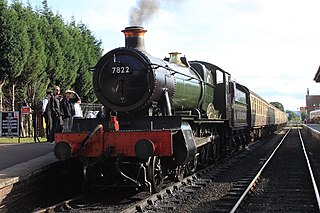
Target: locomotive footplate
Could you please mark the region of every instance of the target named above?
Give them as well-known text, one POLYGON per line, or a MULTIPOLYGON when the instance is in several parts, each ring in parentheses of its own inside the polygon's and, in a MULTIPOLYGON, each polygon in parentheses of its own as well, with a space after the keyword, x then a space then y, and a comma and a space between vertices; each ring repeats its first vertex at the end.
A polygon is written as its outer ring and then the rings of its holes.
MULTIPOLYGON (((120 130, 126 130, 130 131, 135 130, 161 130, 165 129, 176 130, 180 129, 181 125, 182 117, 180 116, 158 116, 152 117, 148 116, 144 117, 131 117, 127 118, 120 115, 118 119, 119 120, 120 130)), ((82 118, 84 119, 74 119, 74 123, 73 125, 72 132, 88 132, 95 128, 98 124, 102 124, 105 132, 109 132, 109 119, 107 118, 88 119, 82 118)))

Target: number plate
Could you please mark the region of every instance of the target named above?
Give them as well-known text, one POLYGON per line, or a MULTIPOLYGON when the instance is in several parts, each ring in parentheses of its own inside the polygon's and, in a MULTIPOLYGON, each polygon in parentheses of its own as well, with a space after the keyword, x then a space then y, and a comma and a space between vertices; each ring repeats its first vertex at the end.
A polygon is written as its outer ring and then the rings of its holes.
POLYGON ((127 74, 131 73, 131 70, 129 66, 113 66, 111 67, 112 69, 112 74, 127 74))

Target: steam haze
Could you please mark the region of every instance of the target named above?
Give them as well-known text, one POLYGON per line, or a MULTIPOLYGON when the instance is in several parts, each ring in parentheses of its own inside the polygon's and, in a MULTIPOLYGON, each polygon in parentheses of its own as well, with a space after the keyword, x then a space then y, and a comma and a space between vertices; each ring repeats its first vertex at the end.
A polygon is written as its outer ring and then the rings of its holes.
POLYGON ((160 8, 160 1, 158 0, 139 0, 137 3, 136 7, 132 8, 130 12, 130 25, 137 25, 141 26, 147 22, 151 19, 153 15, 155 15, 160 8))
POLYGON ((160 1, 163 3, 167 4, 174 3, 179 3, 183 1, 184 0, 138 0, 135 7, 130 8, 129 23, 131 25, 136 25, 141 26, 145 24, 153 18, 157 13, 160 10, 161 6, 160 1))

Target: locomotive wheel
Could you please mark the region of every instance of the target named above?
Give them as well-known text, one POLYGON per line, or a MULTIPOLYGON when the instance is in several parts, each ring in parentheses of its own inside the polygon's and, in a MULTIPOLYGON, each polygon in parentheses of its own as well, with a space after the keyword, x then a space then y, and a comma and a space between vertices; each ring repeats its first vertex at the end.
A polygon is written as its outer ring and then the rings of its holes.
POLYGON ((163 185, 164 177, 161 164, 160 159, 159 157, 153 156, 154 157, 149 157, 147 169, 147 176, 148 180, 151 184, 152 193, 156 193, 160 191, 161 190, 163 185))
POLYGON ((201 150, 199 156, 199 163, 202 167, 203 168, 207 167, 208 166, 212 163, 213 157, 213 151, 212 147, 213 148, 211 144, 209 143, 205 145, 201 150))
POLYGON ((218 141, 217 139, 213 145, 214 157, 214 161, 215 163, 218 162, 218 161, 220 157, 220 147, 221 139, 218 139, 218 141))
POLYGON ((199 164, 200 164, 202 168, 204 168, 208 166, 209 162, 208 154, 207 145, 205 145, 201 150, 199 156, 200 154, 199 159, 199 164))
POLYGON ((185 173, 185 167, 183 166, 177 166, 175 170, 174 177, 174 181, 182 181, 183 178, 185 173))
POLYGON ((98 182, 97 173, 97 169, 98 168, 94 167, 83 166, 83 176, 82 191, 85 192, 89 192, 94 191, 94 187, 97 183, 98 182))
POLYGON ((218 159, 217 152, 218 154, 218 148, 216 143, 215 142, 211 144, 212 148, 212 163, 216 163, 218 159))
POLYGON ((198 160, 198 154, 197 154, 194 159, 189 162, 186 166, 186 168, 187 174, 192 175, 190 174, 194 174, 197 168, 198 160))
POLYGON ((91 185, 89 176, 88 169, 87 165, 84 165, 83 168, 83 175, 82 188, 82 192, 86 192, 91 191, 91 185))

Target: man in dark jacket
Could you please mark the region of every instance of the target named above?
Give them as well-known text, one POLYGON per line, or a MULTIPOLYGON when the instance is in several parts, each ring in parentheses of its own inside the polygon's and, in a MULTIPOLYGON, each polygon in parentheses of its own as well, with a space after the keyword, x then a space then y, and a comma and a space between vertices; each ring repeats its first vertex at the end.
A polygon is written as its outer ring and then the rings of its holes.
POLYGON ((61 104, 61 109, 63 113, 63 128, 62 132, 71 132, 71 131, 73 124, 73 117, 75 114, 75 110, 74 105, 78 100, 79 102, 80 98, 77 93, 71 90, 67 90, 65 93, 65 97, 62 99, 61 104))
POLYGON ((47 107, 48 113, 51 117, 52 121, 52 126, 50 126, 50 132, 49 141, 52 142, 54 141, 54 136, 56 132, 61 132, 62 128, 61 123, 62 116, 62 112, 60 108, 60 102, 62 98, 60 94, 60 88, 59 86, 55 86, 53 92, 53 94, 50 99, 47 107))

